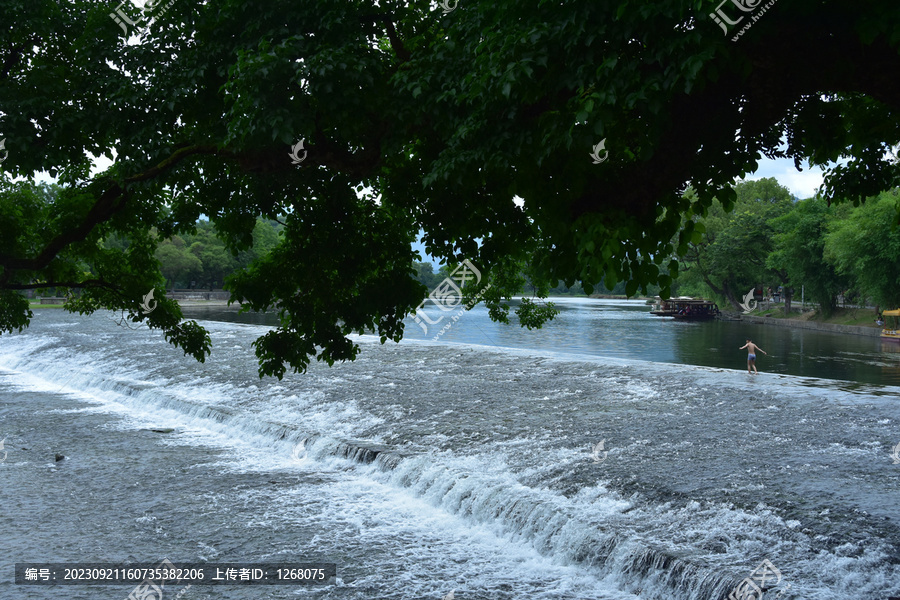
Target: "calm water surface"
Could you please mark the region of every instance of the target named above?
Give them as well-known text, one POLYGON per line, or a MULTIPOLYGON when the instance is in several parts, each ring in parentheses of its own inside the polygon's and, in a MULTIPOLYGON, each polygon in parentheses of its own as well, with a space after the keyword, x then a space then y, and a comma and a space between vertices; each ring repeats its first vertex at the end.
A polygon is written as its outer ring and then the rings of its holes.
MULTIPOLYGON (((749 337, 770 354, 758 356, 757 366, 760 371, 843 381, 845 386, 854 384, 900 385, 900 343, 882 342, 879 338, 759 325, 731 321, 683 322, 649 315, 650 307, 640 300, 605 300, 557 297, 554 302, 561 312, 557 318, 541 329, 529 331, 518 326, 513 315, 510 326, 492 322, 482 304, 465 313, 439 338, 439 342, 466 343, 658 362, 746 370, 746 350, 738 350, 749 337)), ((232 309, 217 307, 190 307, 185 309, 187 318, 208 318, 226 321, 276 325, 275 315, 238 314, 232 309)), ((430 305, 425 311, 433 322, 443 315, 444 320, 435 325, 428 325, 427 333, 409 318, 404 339, 432 339, 457 311, 445 312, 430 305)))

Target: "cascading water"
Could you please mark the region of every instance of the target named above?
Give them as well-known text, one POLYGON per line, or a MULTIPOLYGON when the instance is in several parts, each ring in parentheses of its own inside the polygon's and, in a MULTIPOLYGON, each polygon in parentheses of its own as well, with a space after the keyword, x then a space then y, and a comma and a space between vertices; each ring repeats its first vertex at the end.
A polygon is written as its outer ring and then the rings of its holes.
MULTIPOLYGON (((338 564, 338 584, 320 589, 229 588, 228 598, 440 598, 455 589, 455 598, 572 598, 722 600, 766 558, 781 571, 781 583, 765 597, 864 600, 900 595, 900 532, 894 507, 900 472, 890 459, 890 446, 900 441, 900 412, 894 387, 839 392, 828 381, 764 373, 754 380, 739 371, 418 341, 383 347, 365 336, 360 360, 331 368, 315 365, 307 375, 260 381, 249 345, 265 327, 209 322, 215 353, 205 365, 189 361, 147 329, 123 330, 101 316, 87 318, 45 311, 26 333, 0 337, 0 436, 19 449, 61 436, 74 448, 58 466, 36 458, 34 449, 13 451, 0 466, 5 481, 0 524, 13 533, 0 577, 0 598, 124 598, 128 590, 12 586, 11 562, 82 560, 72 549, 106 543, 98 559, 152 562, 160 558, 244 562, 315 556, 338 564), (82 486, 98 485, 94 499, 69 515, 67 503, 19 505, 31 486, 78 495, 65 478, 83 465, 82 486), (90 525, 35 541, 20 530, 16 511, 90 525), (149 468, 128 444, 167 465, 165 480, 152 488, 130 476, 125 464, 149 468), (121 555, 135 528, 148 531, 146 545, 121 555), (40 407, 47 419, 28 420, 27 405, 40 407), (77 442, 85 430, 95 445, 77 442), (125 513, 127 523, 106 526, 125 513), (146 433, 148 429, 175 430, 170 434, 146 433)), ((222 597, 216 588, 194 587, 195 598, 222 597)))

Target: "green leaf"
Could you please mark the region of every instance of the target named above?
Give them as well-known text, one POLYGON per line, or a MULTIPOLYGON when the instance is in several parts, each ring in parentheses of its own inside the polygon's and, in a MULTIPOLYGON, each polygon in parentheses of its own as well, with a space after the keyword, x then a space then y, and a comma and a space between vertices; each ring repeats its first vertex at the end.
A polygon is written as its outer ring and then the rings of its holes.
POLYGON ((626 283, 626 296, 631 297, 635 295, 639 286, 639 282, 635 280, 631 280, 626 283))

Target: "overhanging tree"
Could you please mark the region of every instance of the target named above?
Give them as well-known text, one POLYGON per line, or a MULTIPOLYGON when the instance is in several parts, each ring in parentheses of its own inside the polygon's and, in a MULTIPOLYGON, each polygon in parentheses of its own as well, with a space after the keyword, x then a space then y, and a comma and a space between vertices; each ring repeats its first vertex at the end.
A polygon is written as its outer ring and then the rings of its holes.
MULTIPOLYGON (((104 307, 127 310, 200 360, 209 352, 208 336, 168 301, 147 316, 138 309, 147 288, 164 285, 156 260, 154 227, 162 238, 191 231, 200 215, 209 216, 229 250, 247 249, 257 217, 284 220, 285 234, 272 254, 250 265, 228 283, 234 298, 254 310, 279 309, 282 325, 257 343, 262 373, 282 376, 288 367, 302 371, 313 356, 330 362, 354 357, 358 350, 346 337, 353 331, 376 331, 384 340, 401 338, 404 317, 418 304, 425 290, 412 279, 410 243, 422 229, 429 252, 450 262, 471 259, 492 285, 485 297, 493 316, 504 319, 503 303, 525 276, 545 289, 559 282, 614 285, 625 280, 628 294, 657 283, 665 296, 679 267, 673 257, 697 237, 690 216, 705 214, 714 196, 731 206, 730 182, 754 170, 760 153, 823 164, 846 155, 850 160, 830 173, 824 190, 830 198, 863 198, 898 183, 898 166, 882 158, 887 147, 900 142, 900 6, 890 0, 869 2, 794 0, 771 7, 735 42, 731 38, 760 3, 729 6, 730 18, 744 20, 725 34, 709 16, 718 4, 693 0, 632 2, 460 1, 450 13, 425 1, 277 0, 266 2, 175 0, 152 24, 138 23, 139 43, 128 43, 111 16, 116 2, 12 0, 0 5, 0 131, 9 153, 2 167, 15 176, 57 171, 66 189, 53 204, 7 180, 0 191, 0 331, 26 326, 32 316, 17 291, 53 285, 82 290, 68 308, 88 312, 104 307), (109 171, 91 177, 86 152, 116 157, 109 171), (101 241, 113 235, 129 240, 126 249, 103 248, 101 241), (295 166, 287 153, 303 139, 303 162, 295 166), (697 192, 691 201, 682 195, 689 184, 697 192)), ((550 314, 525 304, 520 322, 537 325, 550 314)))

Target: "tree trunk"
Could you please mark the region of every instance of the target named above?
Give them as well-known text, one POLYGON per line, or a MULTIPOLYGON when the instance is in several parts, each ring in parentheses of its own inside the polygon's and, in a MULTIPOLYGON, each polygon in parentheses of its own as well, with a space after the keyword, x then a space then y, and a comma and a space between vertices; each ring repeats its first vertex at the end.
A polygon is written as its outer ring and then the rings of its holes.
POLYGON ((793 294, 793 289, 786 286, 782 284, 782 288, 784 299, 784 304, 785 316, 788 317, 790 316, 791 308, 791 302, 793 294))
POLYGON ((736 311, 742 311, 743 310, 739 302, 735 298, 728 285, 728 281, 724 282, 721 288, 713 284, 704 271, 700 268, 700 273, 702 278, 707 285, 714 293, 727 299, 732 305, 736 311))
POLYGON ((722 290, 717 292, 725 297, 737 311, 743 312, 743 309, 738 299, 736 299, 734 294, 732 290, 727 281, 723 282, 722 290))
POLYGON ((712 283, 706 271, 702 266, 698 257, 696 264, 703 280, 714 293, 727 299, 736 311, 743 312, 743 309, 739 301, 735 299, 735 297, 728 284, 728 280, 724 281, 721 288, 712 283))

